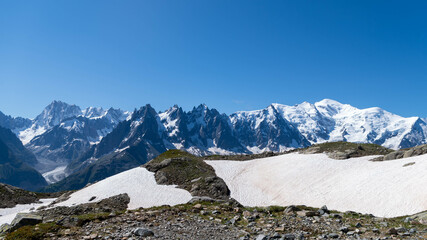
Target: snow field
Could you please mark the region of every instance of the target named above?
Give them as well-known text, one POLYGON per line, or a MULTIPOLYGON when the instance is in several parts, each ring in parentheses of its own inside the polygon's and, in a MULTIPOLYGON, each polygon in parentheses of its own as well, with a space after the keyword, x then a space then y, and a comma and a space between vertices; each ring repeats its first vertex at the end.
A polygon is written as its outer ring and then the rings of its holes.
POLYGON ((52 199, 43 199, 39 200, 43 203, 22 204, 19 204, 12 208, 0 208, 0 226, 6 223, 10 224, 13 220, 15 217, 17 213, 26 213, 31 212, 30 209, 34 208, 34 210, 42 206, 46 206, 50 204, 51 202, 55 200, 55 198, 50 198, 52 199))
POLYGON ((87 187, 72 194, 69 199, 56 205, 57 206, 71 206, 86 203, 88 203, 90 198, 94 196, 97 197, 91 202, 96 202, 119 194, 126 193, 128 194, 130 198, 129 209, 136 209, 141 207, 145 208, 164 205, 174 205, 186 203, 192 198, 191 194, 187 191, 171 185, 158 185, 155 180, 154 173, 150 172, 146 169, 141 167, 138 167, 133 169, 123 172, 98 182, 87 187))
POLYGON ((351 210, 364 213, 369 213, 382 217, 394 217, 417 213, 427 209, 427 155, 414 157, 391 161, 379 162, 368 161, 376 156, 356 158, 345 160, 334 160, 323 154, 303 154, 293 153, 274 157, 247 161, 205 161, 215 169, 217 175, 225 180, 231 191, 231 196, 245 206, 294 205, 305 205, 315 207, 326 205, 331 209, 342 211, 351 210), (414 165, 403 167, 403 165, 415 161, 414 165))

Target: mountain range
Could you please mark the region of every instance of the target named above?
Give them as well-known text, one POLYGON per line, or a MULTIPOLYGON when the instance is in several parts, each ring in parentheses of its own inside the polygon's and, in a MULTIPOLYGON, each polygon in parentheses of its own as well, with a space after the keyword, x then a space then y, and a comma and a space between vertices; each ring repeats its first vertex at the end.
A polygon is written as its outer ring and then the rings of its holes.
POLYGON ((185 111, 176 105, 163 112, 158 112, 148 104, 132 112, 128 112, 111 108, 107 110, 92 107, 85 109, 58 101, 51 102, 35 119, 15 118, 0 113, 0 126, 9 129, 18 136, 25 146, 35 157, 22 157, 23 161, 43 174, 51 185, 50 190, 76 189, 114 174, 145 163, 168 149, 181 149, 197 155, 226 154, 246 154, 270 151, 278 152, 294 148, 306 147, 318 143, 333 141, 343 141, 378 144, 393 149, 407 148, 426 143, 427 124, 424 119, 417 117, 405 118, 378 108, 359 109, 327 98, 313 104, 306 102, 292 106, 273 104, 264 109, 252 111, 242 111, 227 115, 202 104, 189 111, 185 111))

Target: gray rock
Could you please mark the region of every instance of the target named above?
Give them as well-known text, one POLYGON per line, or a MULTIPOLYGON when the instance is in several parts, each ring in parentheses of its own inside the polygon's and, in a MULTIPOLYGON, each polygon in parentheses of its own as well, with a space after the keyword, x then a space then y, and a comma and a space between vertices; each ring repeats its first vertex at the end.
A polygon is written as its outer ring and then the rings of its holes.
POLYGON ((10 228, 7 230, 11 232, 21 227, 26 226, 30 226, 38 224, 42 222, 42 218, 41 216, 29 213, 18 213, 10 225, 10 228))
POLYGON ((286 214, 293 212, 301 211, 301 209, 293 205, 286 207, 286 209, 284 211, 285 215, 286 214))
POLYGON ((8 232, 8 231, 10 228, 10 224, 2 224, 0 227, 0 234, 8 232))
POLYGON ((264 235, 265 234, 261 234, 257 236, 256 239, 257 240, 268 240, 268 236, 264 235))
POLYGON ((333 159, 340 160, 344 160, 350 158, 349 154, 344 152, 333 152, 331 153, 327 153, 328 156, 333 159))
POLYGON ((390 235, 397 235, 398 233, 398 231, 394 228, 390 228, 387 233, 390 235))
POLYGON ((154 234, 150 229, 142 228, 137 228, 133 230, 132 233, 137 236, 145 237, 154 236, 154 234))
POLYGON ((399 150, 400 151, 396 151, 388 154, 383 157, 384 161, 393 160, 403 158, 403 157, 405 153, 405 151, 399 150))
POLYGON ((277 239, 281 238, 281 235, 280 234, 276 232, 277 233, 272 234, 274 235, 270 237, 273 239, 277 239))
POLYGON ((339 235, 336 233, 331 233, 327 236, 330 238, 339 238, 339 235))
POLYGON ((335 218, 341 219, 342 217, 340 214, 334 213, 330 215, 330 217, 335 218))
POLYGON ((220 211, 216 210, 215 210, 211 212, 213 213, 211 214, 217 215, 221 213, 220 211))
POLYGON ((283 239, 288 240, 292 240, 296 239, 296 236, 293 234, 285 234, 283 237, 283 239))
POLYGON ((305 214, 305 216, 310 217, 318 216, 320 214, 318 212, 312 211, 307 211, 305 214))

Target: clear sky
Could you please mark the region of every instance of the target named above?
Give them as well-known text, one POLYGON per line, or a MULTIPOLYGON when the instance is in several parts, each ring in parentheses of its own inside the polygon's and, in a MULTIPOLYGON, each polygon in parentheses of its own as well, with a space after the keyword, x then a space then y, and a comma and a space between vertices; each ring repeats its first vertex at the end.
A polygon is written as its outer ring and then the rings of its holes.
POLYGON ((0 111, 13 116, 34 117, 53 100, 59 100, 85 107, 91 106, 116 107, 128 110, 150 103, 159 111, 177 104, 188 110, 202 102, 225 113, 263 108, 274 102, 292 105, 305 101, 312 102, 328 98, 362 108, 376 106, 404 116, 427 116, 427 1, 317 1, 205 0, 101 1, 12 1, 0 0, 0 111))

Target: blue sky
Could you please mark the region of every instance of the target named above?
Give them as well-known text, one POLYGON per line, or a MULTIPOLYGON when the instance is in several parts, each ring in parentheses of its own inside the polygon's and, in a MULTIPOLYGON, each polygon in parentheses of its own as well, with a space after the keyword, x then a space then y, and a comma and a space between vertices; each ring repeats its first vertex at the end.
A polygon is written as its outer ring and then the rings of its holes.
POLYGON ((404 116, 426 116, 427 95, 427 1, 253 1, 249 0, 181 1, 94 1, 0 1, 0 111, 13 116, 35 117, 51 100, 59 100, 85 107, 89 106, 116 107, 128 110, 150 103, 159 111, 177 104, 188 110, 202 102, 225 113, 263 108, 274 102, 292 105, 305 101, 314 102, 327 97, 362 108, 376 106, 404 116))

